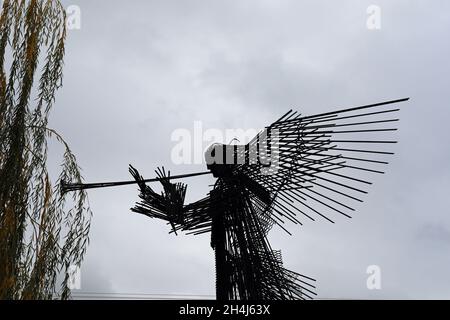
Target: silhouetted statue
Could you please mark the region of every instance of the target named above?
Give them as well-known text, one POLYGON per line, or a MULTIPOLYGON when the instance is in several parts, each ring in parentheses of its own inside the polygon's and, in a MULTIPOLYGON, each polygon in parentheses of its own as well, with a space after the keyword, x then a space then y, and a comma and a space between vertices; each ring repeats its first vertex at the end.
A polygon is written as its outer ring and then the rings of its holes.
POLYGON ((130 166, 131 173, 139 185, 141 201, 131 210, 149 217, 165 220, 171 225, 173 232, 186 231, 195 234, 211 232, 211 245, 215 253, 216 267, 216 295, 219 300, 242 299, 246 300, 265 299, 271 300, 312 298, 314 291, 314 279, 286 269, 282 266, 281 253, 272 249, 267 239, 267 234, 274 224, 288 232, 284 226, 286 221, 302 224, 297 214, 312 221, 318 218, 333 222, 333 215, 338 214, 350 217, 349 213, 355 210, 352 203, 362 202, 360 196, 368 192, 362 187, 372 184, 367 179, 371 173, 384 173, 381 167, 387 164, 383 157, 394 153, 364 147, 370 145, 388 145, 396 142, 387 138, 397 129, 390 126, 399 119, 390 117, 400 109, 392 108, 391 104, 409 100, 403 99, 308 116, 302 116, 290 111, 265 129, 246 145, 232 145, 214 144, 206 152, 207 169, 218 179, 207 197, 191 204, 185 204, 186 185, 182 183, 170 183, 172 177, 162 168, 157 171, 158 179, 144 180, 134 168, 130 166), (160 195, 144 182, 159 180, 164 188, 160 195))

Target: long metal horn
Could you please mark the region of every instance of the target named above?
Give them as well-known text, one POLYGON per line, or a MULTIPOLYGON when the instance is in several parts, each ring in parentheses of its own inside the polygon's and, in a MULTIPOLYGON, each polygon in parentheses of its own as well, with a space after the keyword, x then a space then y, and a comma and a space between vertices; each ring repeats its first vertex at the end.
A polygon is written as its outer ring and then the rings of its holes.
POLYGON ((135 184, 143 182, 145 183, 152 182, 157 182, 163 179, 167 179, 172 180, 179 179, 196 176, 211 174, 211 171, 206 171, 202 172, 194 173, 179 175, 171 176, 164 178, 158 178, 146 179, 138 181, 134 180, 113 182, 88 183, 66 183, 65 181, 61 181, 61 191, 63 194, 67 192, 74 191, 90 189, 99 188, 111 187, 127 185, 135 184))

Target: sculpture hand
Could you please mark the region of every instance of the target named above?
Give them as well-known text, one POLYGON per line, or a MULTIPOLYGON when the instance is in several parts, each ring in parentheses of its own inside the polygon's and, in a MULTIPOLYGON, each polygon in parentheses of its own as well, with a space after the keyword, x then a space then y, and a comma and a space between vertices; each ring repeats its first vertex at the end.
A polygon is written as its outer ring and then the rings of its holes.
POLYGON ((174 228, 174 232, 175 230, 174 223, 183 223, 183 212, 184 202, 186 190, 186 185, 182 183, 174 183, 176 184, 170 182, 170 170, 167 174, 163 166, 162 168, 158 168, 155 171, 163 187, 164 191, 162 194, 162 199, 165 210, 170 222, 174 228))

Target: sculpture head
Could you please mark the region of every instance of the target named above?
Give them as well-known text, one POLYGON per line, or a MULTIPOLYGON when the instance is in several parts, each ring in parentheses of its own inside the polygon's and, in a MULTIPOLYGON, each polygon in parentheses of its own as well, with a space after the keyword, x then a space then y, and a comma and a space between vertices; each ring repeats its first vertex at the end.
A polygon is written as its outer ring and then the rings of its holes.
POLYGON ((212 172, 214 177, 224 177, 231 176, 233 168, 239 163, 238 150, 241 149, 237 147, 243 147, 245 146, 231 145, 227 145, 219 143, 214 143, 208 147, 205 153, 205 159, 208 169, 212 172))

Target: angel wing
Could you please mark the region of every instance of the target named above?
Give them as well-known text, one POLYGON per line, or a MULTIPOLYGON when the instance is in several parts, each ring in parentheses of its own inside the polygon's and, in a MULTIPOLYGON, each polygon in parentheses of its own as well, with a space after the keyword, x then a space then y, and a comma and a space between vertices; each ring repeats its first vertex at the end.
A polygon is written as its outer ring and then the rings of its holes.
MULTIPOLYGON (((268 191, 272 197, 269 208, 272 212, 269 219, 289 233, 282 225, 286 219, 296 224, 303 224, 299 216, 312 220, 319 217, 333 223, 335 213, 351 218, 354 203, 363 202, 363 196, 368 193, 367 188, 371 184, 372 174, 384 174, 384 168, 388 163, 386 159, 394 153, 387 147, 398 142, 392 139, 392 134, 398 129, 394 126, 399 119, 395 117, 400 109, 392 105, 409 100, 407 98, 308 116, 302 116, 291 110, 264 130, 237 152, 237 159, 244 159, 243 163, 233 166, 233 175, 242 177, 268 191)), ((267 215, 263 218, 268 219, 267 215)))

